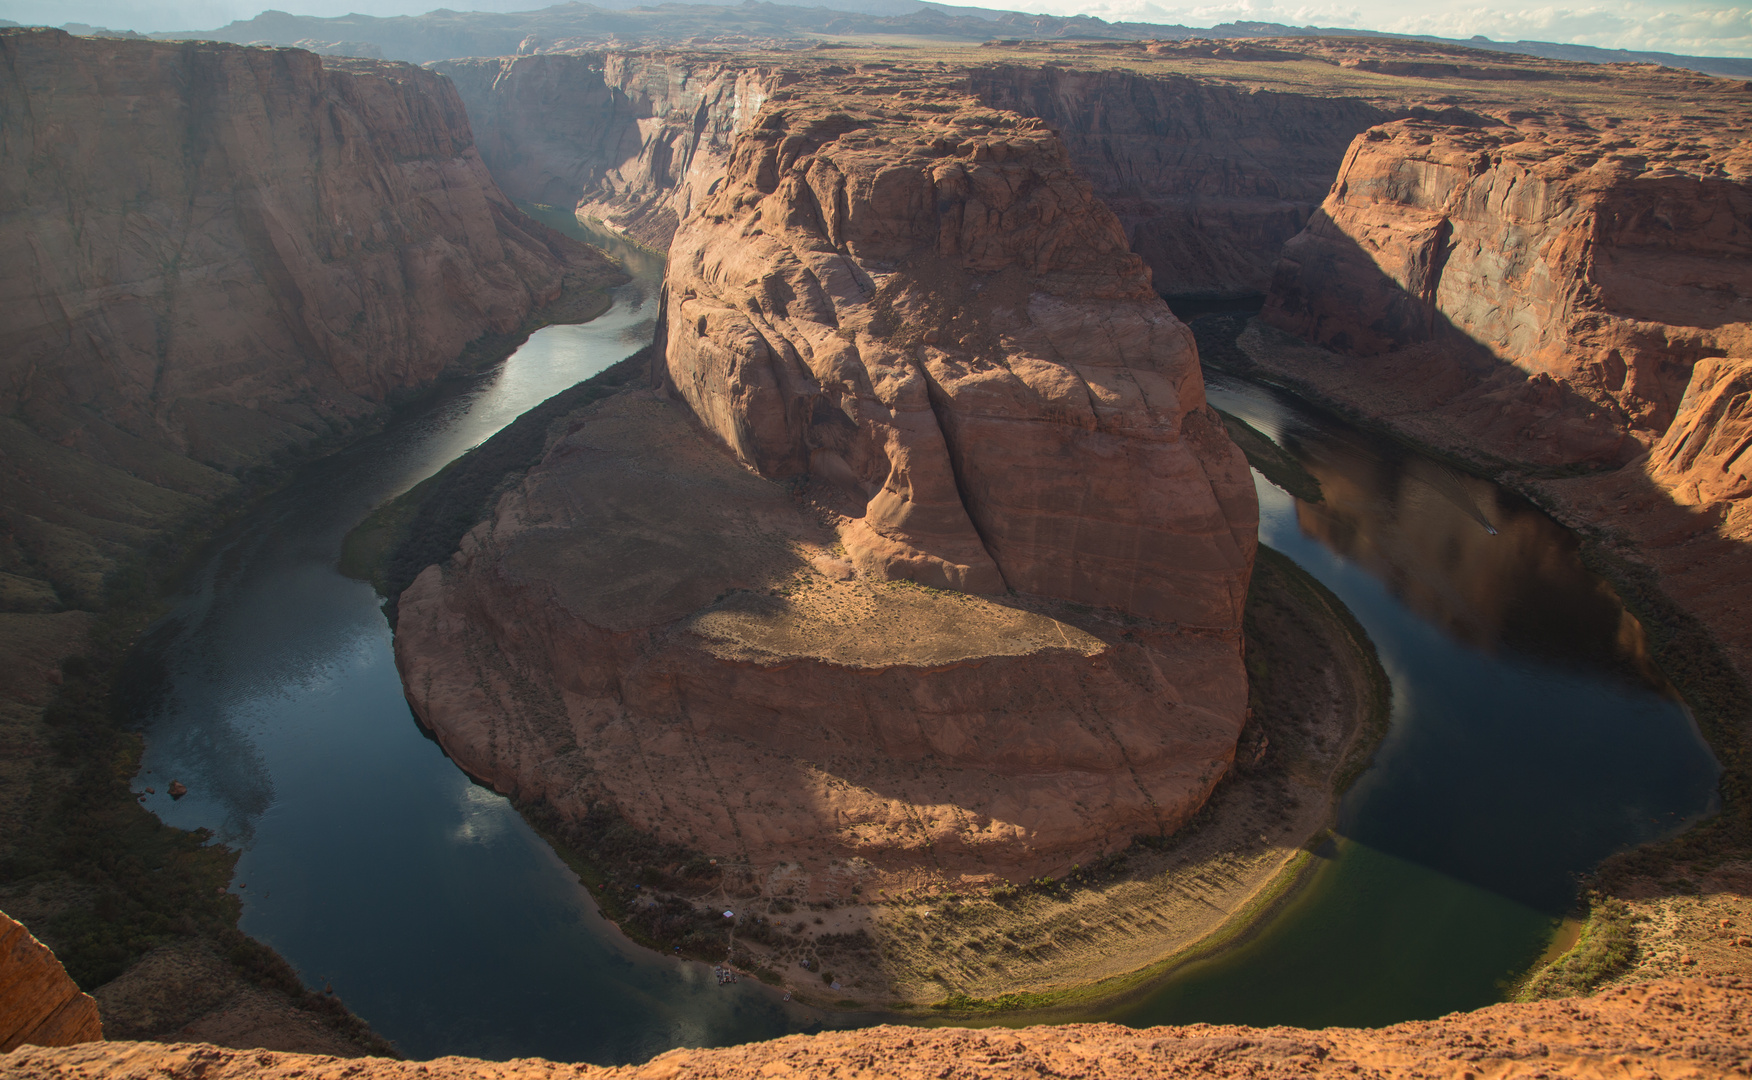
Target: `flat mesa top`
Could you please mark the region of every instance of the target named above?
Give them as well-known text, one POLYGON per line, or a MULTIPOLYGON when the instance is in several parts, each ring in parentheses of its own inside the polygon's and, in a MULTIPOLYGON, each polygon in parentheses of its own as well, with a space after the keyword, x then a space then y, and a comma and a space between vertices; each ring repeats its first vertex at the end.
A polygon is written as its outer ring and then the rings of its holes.
MULTIPOLYGON (((1019 71, 1051 71, 1071 91, 1077 81, 1117 74, 1143 75, 1180 88, 1204 87, 1354 101, 1381 110, 1380 121, 1402 118, 1477 129, 1481 135, 1521 155, 1599 153, 1646 158, 1654 168, 1708 176, 1752 174, 1752 82, 1645 64, 1600 64, 1549 59, 1440 43, 1334 37, 1229 41, 989 42, 982 45, 923 41, 907 47, 855 37, 818 50, 742 50, 731 60, 721 52, 647 48, 648 55, 709 66, 783 69, 801 77, 774 96, 809 92, 865 113, 916 108, 920 101, 966 99, 970 82, 988 87, 1013 81, 1019 71)), ((1090 132, 1098 137, 1129 137, 1133 119, 1121 94, 1103 114, 1089 118, 1090 132)))

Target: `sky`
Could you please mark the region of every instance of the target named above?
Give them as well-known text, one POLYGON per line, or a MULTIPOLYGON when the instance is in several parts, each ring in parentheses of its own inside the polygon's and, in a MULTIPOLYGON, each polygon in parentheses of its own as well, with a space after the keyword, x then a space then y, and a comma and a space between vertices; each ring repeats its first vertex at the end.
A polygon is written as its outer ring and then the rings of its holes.
MULTIPOLYGON (((1050 13, 1200 26, 1242 20, 1430 34, 1461 38, 1479 35, 1506 41, 1526 39, 1696 55, 1752 56, 1752 0, 1740 3, 1649 0, 1543 5, 1497 0, 1217 0, 1192 5, 1148 0, 1026 0, 1012 4, 997 0, 984 6, 1050 13)), ((377 15, 416 14, 442 5, 461 10, 517 11, 545 7, 550 0, 0 0, 0 17, 27 24, 61 25, 72 22, 147 32, 158 30, 211 29, 271 7, 303 14, 329 16, 355 12, 377 15)), ((812 0, 789 0, 806 7, 812 0)))

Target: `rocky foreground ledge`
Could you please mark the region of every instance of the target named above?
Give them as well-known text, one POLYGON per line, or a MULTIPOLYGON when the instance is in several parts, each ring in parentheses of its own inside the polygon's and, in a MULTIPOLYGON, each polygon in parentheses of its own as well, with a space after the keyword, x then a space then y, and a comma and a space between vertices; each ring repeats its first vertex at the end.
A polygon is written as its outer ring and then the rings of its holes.
POLYGON ((1752 978, 1653 981, 1581 999, 1503 1005, 1375 1030, 1268 1028, 1202 1025, 1133 1029, 1107 1024, 979 1030, 884 1027, 792 1037, 727 1049, 671 1051, 642 1065, 606 1068, 529 1059, 497 1063, 458 1057, 412 1062, 230 1050, 203 1044, 97 1042, 56 1049, 25 1047, 0 1058, 0 1074, 20 1080, 117 1080, 154 1077, 248 1080, 298 1077, 307 1080, 446 1080, 450 1078, 598 1078, 912 1077, 963 1080, 1018 1077, 1146 1078, 1169 1077, 1601 1077, 1711 1078, 1752 1076, 1752 978))

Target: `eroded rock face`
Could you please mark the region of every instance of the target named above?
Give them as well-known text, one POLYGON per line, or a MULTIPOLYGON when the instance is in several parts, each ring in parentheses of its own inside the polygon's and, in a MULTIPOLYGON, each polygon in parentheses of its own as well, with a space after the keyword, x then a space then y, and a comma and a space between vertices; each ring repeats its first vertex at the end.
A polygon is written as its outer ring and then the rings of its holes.
MULTIPOLYGON (((1046 120, 1059 134, 1075 167, 1122 222, 1132 249, 1150 265, 1156 290, 1165 295, 1238 296, 1265 293, 1282 244, 1300 232, 1324 197, 1353 137, 1390 116, 1379 104, 1355 99, 1240 89, 1183 75, 1000 64, 976 68, 969 75, 969 89, 984 103, 1046 120)), ((1264 48, 1230 46, 1225 56, 1301 58, 1264 48)), ((1146 54, 1177 54, 1185 51, 1163 43, 1146 54)))
POLYGON ((454 81, 479 139, 482 157, 504 190, 517 199, 561 207, 598 219, 652 248, 667 250, 677 225, 722 170, 735 133, 750 122, 782 75, 768 66, 646 54, 574 53, 442 61, 431 66, 454 81))
POLYGON ((857 575, 839 547, 845 524, 794 486, 765 479, 740 466, 675 403, 642 391, 621 395, 571 418, 543 461, 445 565, 430 567, 401 595, 395 651, 411 703, 457 762, 498 789, 578 820, 603 803, 664 843, 707 853, 759 879, 780 873, 779 888, 841 899, 942 876, 984 882, 1049 871, 1177 826, 1202 802, 1232 756, 1247 693, 1234 638, 1035 598, 987 598, 857 575))
POLYGON ((1674 419, 1650 454, 1648 473, 1681 504, 1698 507, 1740 503, 1752 497, 1752 405, 1752 359, 1707 358, 1696 363, 1674 419))
MULTIPOLYGON (((1355 134, 1389 117, 1378 103, 1323 95, 1245 91, 1178 74, 1078 70, 1003 63, 973 66, 955 78, 983 105, 1043 119, 1058 132, 1075 167, 1119 218, 1133 248, 1151 266, 1159 293, 1228 296, 1264 293, 1279 248, 1307 224, 1355 134)), ((784 65, 737 63, 684 54, 579 52, 563 54, 443 61, 430 65, 456 81, 489 166, 506 191, 520 199, 577 209, 659 249, 667 249, 676 227, 722 171, 733 139, 775 89, 801 79, 829 79, 851 94, 895 77, 893 63, 863 63, 848 67, 801 57, 784 65)), ((1272 50, 1227 50, 1237 59, 1272 50)))
POLYGON ((0 1054, 22 1046, 57 1047, 104 1039, 96 1002, 88 995, 81 992, 49 948, 38 941, 24 926, 0 912, 0 1054))
POLYGON ((399 390, 430 382, 477 337, 516 330, 533 308, 557 295, 567 272, 610 274, 598 256, 520 215, 499 191, 475 151, 464 110, 445 79, 405 65, 322 59, 297 50, 76 38, 53 30, 5 30, 0 36, 8 89, 0 98, 0 338, 0 441, 28 476, 7 468, 0 492, 13 536, 69 602, 90 598, 110 560, 231 485, 231 473, 343 428, 399 390), (59 509, 45 491, 68 493, 76 510, 59 509))
POLYGON ((1240 616, 1256 541, 1257 507, 1246 463, 1206 404, 1191 335, 1151 290, 1148 271, 1044 124, 986 108, 938 80, 894 77, 919 112, 845 108, 842 96, 799 83, 765 106, 673 236, 656 372, 673 401, 628 397, 584 415, 448 566, 430 568, 399 599, 397 658, 416 711, 463 766, 501 789, 579 820, 602 802, 657 839, 728 857, 757 877, 802 856, 809 895, 959 876, 982 880, 1049 872, 1185 822, 1229 764, 1246 707, 1240 616))
MULTIPOLYGON (((1673 420, 1695 363, 1708 356, 1748 354, 1752 338, 1752 159, 1730 125, 1650 121, 1632 125, 1588 116, 1505 120, 1480 117, 1461 127, 1434 120, 1405 120, 1378 127, 1357 138, 1321 211, 1284 250, 1264 316, 1268 322, 1363 360, 1361 368, 1451 385, 1440 407, 1486 448, 1505 457, 1547 464, 1624 462, 1655 442, 1673 420)), ((1718 84, 1695 92, 1744 111, 1733 86, 1718 84)))
MULTIPOLYGON (((886 1026, 786 1038, 725 1049, 678 1049, 640 1065, 608 1068, 527 1060, 499 1064, 457 1057, 422 1063, 381 1060, 346 1064, 348 1075, 368 1080, 461 1080, 487 1073, 506 1080, 722 1078, 862 1076, 939 1077, 948 1074, 975 1080, 1048 1076, 1104 1078, 1237 1077, 1411 1077, 1539 1074, 1580 1080, 1617 1074, 1705 1080, 1743 1076, 1752 992, 1745 977, 1663 980, 1605 992, 1593 998, 1504 1005, 1373 1030, 1333 1028, 1318 1031, 1214 1025, 1131 1029, 1105 1023, 967 1030, 886 1026)), ((335 1059, 184 1044, 110 1043, 54 1050, 24 1049, 0 1060, 0 1067, 21 1080, 113 1080, 151 1074, 200 1075, 208 1080, 276 1080, 321 1074, 340 1065, 335 1059)))
POLYGON ((852 560, 868 575, 984 593, 1013 589, 1231 633, 1238 627, 1258 513, 1246 464, 1206 405, 1191 333, 1157 299, 1119 224, 1070 165, 1061 143, 1043 123, 946 97, 925 114, 846 113, 832 97, 798 91, 740 140, 721 184, 683 225, 671 249, 663 341, 666 381, 743 464, 771 478, 809 477, 850 522, 843 535, 852 560))

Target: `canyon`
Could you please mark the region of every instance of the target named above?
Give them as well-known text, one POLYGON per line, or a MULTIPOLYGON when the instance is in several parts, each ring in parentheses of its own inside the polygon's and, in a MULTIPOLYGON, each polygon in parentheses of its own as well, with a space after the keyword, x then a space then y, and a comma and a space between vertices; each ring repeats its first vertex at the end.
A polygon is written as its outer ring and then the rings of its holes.
POLYGON ((359 425, 397 394, 431 383, 474 343, 518 330, 531 311, 558 297, 569 274, 587 288, 612 280, 615 271, 600 255, 523 217, 498 190, 474 147, 466 116, 447 81, 415 68, 235 47, 78 39, 53 30, 7 30, 0 37, 8 78, 0 183, 6 203, 4 305, 0 328, 9 343, 0 380, 9 466, 0 482, 7 520, 6 586, 12 612, 100 605, 103 578, 121 558, 237 487, 239 474, 359 425))
MULTIPOLYGON (((702 848, 725 867, 721 882, 756 896, 832 900, 984 887, 1110 854, 1153 826, 1168 833, 1207 797, 1240 727, 1234 719, 1174 745, 1128 721, 1094 757, 1032 725, 1071 707, 1035 689, 1019 698, 1003 674, 1015 656, 1097 695, 1101 715, 1143 716, 1144 685, 1069 674, 1126 654, 1134 637, 1181 702, 1219 718, 1241 700, 1211 678, 1193 695, 1170 653, 1207 657, 1185 634, 1225 625, 1210 553, 1147 560, 1198 569, 1151 582, 1105 551, 1152 550, 1219 532, 1123 505, 1185 466, 1149 464, 1111 438, 1066 438, 1055 357, 1086 353, 1097 362, 1072 364, 1095 410, 1081 429, 1137 435, 1170 406, 1197 393, 1168 366, 1171 394, 1137 370, 1187 348, 1184 333, 1149 293, 1216 300, 1268 292, 1263 320, 1242 343, 1287 328, 1359 360, 1282 337, 1275 355, 1306 355, 1322 374, 1422 398, 1426 423, 1465 432, 1469 402, 1562 463, 1625 460, 1668 422, 1690 361, 1739 340, 1721 319, 1687 338, 1679 322, 1709 323, 1715 303, 1692 248, 1723 232, 1732 275, 1740 90, 1681 73, 1577 66, 1407 45, 1274 41, 1247 48, 1164 42, 1096 46, 1008 43, 949 53, 960 71, 839 50, 832 58, 587 51, 446 62, 509 190, 600 220, 670 254, 654 379, 671 404, 575 415, 516 493, 401 597, 396 651, 417 713, 474 776, 575 823, 607 809, 674 848, 668 874, 702 848), (610 433, 648 427, 679 452, 674 407, 750 471, 787 485, 807 519, 780 524, 784 494, 771 490, 739 551, 675 544, 683 588, 663 596, 627 581, 658 537, 698 537, 730 475, 687 474, 694 499, 640 482, 610 433), (991 647, 977 628, 1013 618, 964 600, 956 617, 909 597, 902 615, 866 584, 888 580, 1089 605, 1159 625, 1121 638, 1065 608, 1034 607, 1060 626, 1060 655, 991 647), (1663 146, 1711 184, 1661 189, 1627 196, 1640 156, 1563 189, 1538 185, 1581 168, 1599 140, 1663 146), (1559 312, 1562 291, 1602 275, 1561 259, 1582 249, 1613 273, 1611 296, 1648 298, 1659 281, 1672 323, 1559 312), (854 671, 957 664, 952 705, 935 689, 868 692, 854 671), (1119 477, 1118 509, 1065 495, 1062 468, 1080 452, 1119 477), (1591 333, 1624 377, 1579 413, 1556 409, 1609 360, 1575 361, 1576 343, 1591 333), (1617 115, 1637 96, 1709 106, 1691 119, 1617 115), (1677 253, 1647 256, 1652 226, 1625 222, 1640 206, 1677 253), (604 482, 619 494, 607 519, 579 495, 604 482), (1060 755, 1017 755, 1008 738, 1059 744, 1060 755), (921 630, 909 643, 867 630, 896 623, 921 630), (1486 143, 1503 151, 1502 177, 1482 165, 1486 143), (1538 253, 1527 265, 1500 266, 1500 251, 1538 253), (841 637, 849 619, 868 628, 856 647, 841 637), (1040 792, 1040 769, 1058 774, 1058 793, 1040 792), (908 734, 923 715, 944 735, 908 734)), ((1196 410, 1179 422, 1203 468, 1170 499, 1237 524, 1236 487, 1197 445, 1196 410)))
MULTIPOLYGON (((622 275, 606 257, 523 216, 497 188, 474 147, 465 112, 447 80, 412 67, 225 45, 82 39, 54 30, 1 29, 4 86, 0 96, 0 233, 9 254, 0 267, 0 461, 0 637, 8 647, 0 732, 0 902, 62 948, 71 967, 94 989, 173 937, 194 952, 162 967, 201 984, 172 1008, 134 1007, 118 989, 113 1009, 175 1023, 121 1024, 137 1034, 177 1030, 212 989, 246 992, 253 984, 212 940, 237 914, 211 877, 233 857, 159 824, 127 790, 140 740, 119 727, 105 697, 126 649, 157 610, 159 582, 199 540, 295 462, 355 439, 413 393, 502 357, 547 311, 578 319, 607 306, 601 291, 622 275), (152 878, 116 874, 112 855, 152 878), (108 928, 88 929, 95 908, 108 928)), ((303 989, 276 958, 289 982, 262 993, 264 1014, 279 1008, 314 1030, 328 1021, 294 1005, 303 989)), ((160 994, 163 981, 135 980, 134 997, 160 994)))
MULTIPOLYGON (((5 284, 5 629, 32 670, 9 673, 6 821, 30 824, 43 809, 30 784, 68 779, 41 710, 80 669, 62 664, 102 614, 106 576, 286 461, 350 439, 410 392, 498 357, 554 304, 582 319, 618 272, 603 256, 524 217, 512 199, 598 220, 669 257, 655 348, 619 393, 544 421, 539 461, 506 477, 454 547, 395 598, 396 658, 412 708, 459 765, 552 828, 619 827, 653 857, 629 870, 664 904, 686 893, 838 907, 833 934, 893 934, 880 920, 925 895, 993 893, 1078 871, 1180 830, 1242 764, 1251 707, 1243 627, 1259 514, 1246 461, 1208 405, 1193 334, 1166 304, 1265 297, 1260 319, 1236 324, 1236 362, 1511 481, 1653 580, 1726 651, 1728 679, 1752 661, 1739 595, 1747 572, 1748 96, 1744 85, 1644 67, 1595 68, 1432 45, 1343 41, 1005 43, 930 51, 551 50, 414 67, 262 48, 77 39, 52 31, 2 31, 9 89, 0 176, 7 194, 5 284), (123 174, 149 162, 145 193, 123 174)), ((1516 1063, 1550 1047, 1579 1076, 1620 1052, 1651 1068, 1731 1075, 1746 989, 1731 980, 1621 987, 1591 999, 1355 1036, 1215 1029, 1160 1039, 1303 1040, 1279 1057, 1229 1049, 1196 1060, 1228 1067, 1416 1069, 1466 1053, 1516 1063), (1651 1016, 1700 1018, 1689 1050, 1654 1049, 1651 1016), (1588 1023, 1614 1031, 1610 1052, 1579 1044, 1588 1023)), ((1136 1062, 1132 1034, 824 1035, 790 1069, 914 1051, 921 1070, 974 1050, 1012 1063, 1086 1044, 1088 1062, 1136 1062)), ((119 1045, 13 1057, 13 1070, 290 1070, 331 1067, 295 1059, 119 1045)), ((1699 716, 1724 762, 1730 824, 1744 816, 1733 687, 1699 716)), ((652 1069, 760 1070, 792 1049, 773 1047, 661 1059, 652 1069)), ((1327 818, 1314 799, 1268 870, 1278 874, 1327 818)), ((942 987, 873 982, 850 1000, 935 999, 942 987)), ((35 885, 4 901, 51 911, 35 885)))

